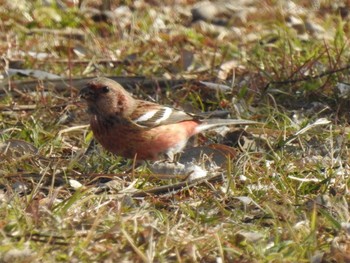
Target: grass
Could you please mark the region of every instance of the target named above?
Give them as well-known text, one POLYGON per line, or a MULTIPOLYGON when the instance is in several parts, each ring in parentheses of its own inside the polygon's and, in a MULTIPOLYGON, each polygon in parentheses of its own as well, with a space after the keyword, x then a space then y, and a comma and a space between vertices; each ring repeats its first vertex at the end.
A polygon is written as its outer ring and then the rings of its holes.
MULTIPOLYGON (((98 146, 85 154, 93 135, 89 130, 84 105, 76 100, 76 87, 63 90, 39 81, 33 90, 24 84, 28 77, 12 76, 3 80, 0 86, 0 262, 123 262, 322 262, 349 262, 349 172, 348 99, 336 93, 336 83, 349 83, 348 62, 350 57, 348 40, 349 26, 348 17, 340 17, 337 8, 324 1, 317 10, 306 1, 298 3, 311 14, 311 22, 326 28, 324 33, 307 32, 303 35, 288 24, 286 11, 267 1, 253 3, 256 10, 249 13, 248 22, 243 24, 233 18, 227 27, 213 28, 209 23, 190 25, 189 3, 159 6, 141 1, 139 5, 126 1, 130 9, 104 22, 95 21, 89 14, 72 7, 65 12, 55 5, 43 7, 39 1, 13 7, 9 1, 2 1, 8 11, 0 11, 2 29, 0 47, 3 54, 4 73, 10 68, 39 69, 67 78, 106 75, 134 76, 143 75, 149 78, 189 79, 187 83, 175 89, 170 86, 135 87, 134 96, 194 111, 228 110, 233 115, 264 122, 263 126, 247 128, 245 141, 249 146, 241 146, 238 155, 224 163, 216 173, 222 179, 183 187, 171 193, 161 191, 141 196, 139 192, 178 183, 178 179, 160 180, 145 166, 133 170, 133 162, 107 153, 98 146), (220 93, 201 86, 192 79, 222 83, 232 87, 232 91, 220 93), (218 79, 221 64, 233 59, 238 66, 231 68, 225 81, 218 79), (330 124, 316 125, 299 135, 295 133, 322 118, 330 120, 330 124), (76 30, 76 36, 65 32, 68 26, 76 30), (43 53, 43 58, 34 57, 29 51, 43 53), (223 34, 222 29, 237 33, 223 34), (78 49, 83 51, 83 57, 77 54, 78 49)), ((199 143, 220 142, 220 135, 211 133, 198 138, 199 143)), ((307 17, 302 14, 298 17, 305 21, 307 17)))

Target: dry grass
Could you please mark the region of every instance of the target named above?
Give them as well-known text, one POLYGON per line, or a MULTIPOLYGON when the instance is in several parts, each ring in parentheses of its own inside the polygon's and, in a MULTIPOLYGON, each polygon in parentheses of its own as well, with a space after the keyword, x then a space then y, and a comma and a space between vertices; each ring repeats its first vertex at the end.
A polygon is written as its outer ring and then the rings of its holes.
MULTIPOLYGON (((125 6, 108 15, 107 20, 98 21, 92 10, 69 7, 63 10, 58 6, 21 1, 16 5, 4 0, 0 25, 2 29, 0 46, 4 74, 13 72, 9 68, 39 70, 62 76, 66 85, 59 82, 27 81, 28 76, 11 75, 0 82, 0 262, 221 262, 349 262, 350 246, 349 217, 349 185, 348 98, 338 88, 340 83, 348 83, 349 36, 349 18, 344 7, 326 1, 300 2, 298 6, 288 7, 268 1, 255 1, 234 17, 223 16, 228 22, 224 27, 201 21, 191 23, 191 1, 168 1, 164 6, 153 1, 125 1, 125 6), (252 143, 249 147, 241 147, 240 153, 217 172, 219 180, 201 182, 169 192, 143 193, 147 190, 178 183, 176 179, 166 181, 155 179, 146 166, 134 170, 132 162, 106 153, 98 147, 85 154, 92 137, 83 104, 76 99, 76 94, 82 83, 73 78, 91 77, 96 75, 123 76, 126 83, 132 81, 127 77, 143 75, 150 79, 186 79, 183 85, 127 85, 136 96, 195 111, 227 110, 233 115, 266 123, 263 127, 251 127, 245 133, 252 143), (198 79, 221 83, 234 87, 228 92, 215 92, 199 84, 198 79), (324 117, 331 122, 308 126, 324 117), (236 66, 230 68, 228 60, 236 66)), ((203 144, 216 139, 218 135, 209 134, 198 139, 203 144)), ((93 3, 85 2, 88 8, 94 7, 93 3)))

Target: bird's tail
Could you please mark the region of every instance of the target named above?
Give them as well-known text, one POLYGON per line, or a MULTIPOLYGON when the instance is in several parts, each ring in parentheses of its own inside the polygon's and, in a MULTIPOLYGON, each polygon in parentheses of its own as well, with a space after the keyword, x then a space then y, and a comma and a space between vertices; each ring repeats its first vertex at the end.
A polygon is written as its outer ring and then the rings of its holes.
POLYGON ((241 119, 204 119, 206 120, 202 120, 202 123, 196 127, 196 133, 199 133, 204 131, 210 129, 221 126, 236 125, 248 125, 261 124, 261 123, 254 121, 247 120, 241 119))

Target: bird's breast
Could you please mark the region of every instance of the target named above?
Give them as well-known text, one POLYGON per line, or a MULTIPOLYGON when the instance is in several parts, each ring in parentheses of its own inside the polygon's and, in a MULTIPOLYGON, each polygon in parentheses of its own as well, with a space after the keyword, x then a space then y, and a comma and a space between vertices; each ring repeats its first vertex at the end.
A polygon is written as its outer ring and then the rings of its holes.
POLYGON ((167 125, 163 125, 149 129, 141 129, 136 127, 132 123, 124 121, 111 121, 101 120, 97 118, 91 118, 91 127, 95 137, 100 144, 107 150, 117 155, 133 159, 136 155, 139 160, 153 160, 158 159, 159 155, 170 152, 169 150, 176 152, 181 151, 185 145, 189 137, 193 135, 196 123, 192 121, 188 121, 167 125))

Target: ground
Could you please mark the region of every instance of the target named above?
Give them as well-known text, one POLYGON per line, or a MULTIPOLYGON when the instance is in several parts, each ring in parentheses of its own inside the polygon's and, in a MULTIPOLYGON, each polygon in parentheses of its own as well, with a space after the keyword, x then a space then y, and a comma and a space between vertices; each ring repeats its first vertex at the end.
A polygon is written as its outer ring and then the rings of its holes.
POLYGON ((1 76, 0 93, 0 262, 279 262, 350 262, 349 159, 349 31, 350 23, 348 1, 257 1, 253 0, 198 2, 189 0, 155 1, 47 1, 1 0, 0 25, 1 76), (193 140, 180 161, 189 160, 198 155, 198 148, 205 152, 196 163, 209 177, 186 182, 188 174, 168 175, 163 170, 155 172, 151 164, 136 167, 133 161, 114 156, 93 143, 85 105, 77 95, 88 79, 97 76, 113 77, 124 85, 135 97, 153 101, 197 113, 214 111, 222 117, 240 118, 257 121, 260 125, 233 127, 204 134, 193 140))

